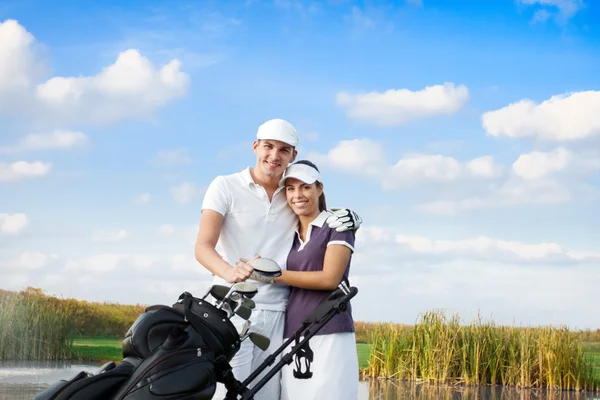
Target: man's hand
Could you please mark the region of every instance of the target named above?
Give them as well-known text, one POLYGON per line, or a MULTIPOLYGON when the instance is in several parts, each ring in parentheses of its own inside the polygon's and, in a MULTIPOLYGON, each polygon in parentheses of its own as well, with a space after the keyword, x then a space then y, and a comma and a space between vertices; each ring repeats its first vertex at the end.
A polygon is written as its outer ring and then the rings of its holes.
POLYGON ((326 221, 330 228, 336 229, 336 231, 341 232, 351 230, 355 231, 359 229, 359 228, 362 223, 362 218, 355 212, 351 210, 347 209, 331 209, 333 213, 326 221))
POLYGON ((239 261, 235 266, 228 270, 225 276, 223 277, 227 282, 232 283, 242 282, 250 278, 254 271, 253 267, 247 262, 239 261))

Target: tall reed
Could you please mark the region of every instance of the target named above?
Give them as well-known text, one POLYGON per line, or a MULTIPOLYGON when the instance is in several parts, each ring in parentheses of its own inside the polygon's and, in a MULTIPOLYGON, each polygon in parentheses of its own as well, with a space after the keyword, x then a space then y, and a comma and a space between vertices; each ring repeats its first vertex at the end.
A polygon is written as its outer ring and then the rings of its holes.
POLYGON ((492 322, 486 322, 479 318, 468 324, 462 324, 457 315, 448 318, 441 310, 424 313, 412 328, 383 324, 370 331, 371 350, 368 365, 362 372, 364 376, 394 378, 420 382, 471 385, 491 384, 527 388, 542 388, 576 390, 590 389, 597 390, 599 385, 594 379, 592 367, 584 356, 582 346, 576 334, 563 327, 547 327, 529 328, 497 326, 492 322))
POLYGON ((71 356, 69 335, 72 329, 68 314, 63 312, 57 304, 49 302, 35 293, 27 292, 18 293, 4 292, 0 294, 0 360, 51 360, 67 358, 71 356))

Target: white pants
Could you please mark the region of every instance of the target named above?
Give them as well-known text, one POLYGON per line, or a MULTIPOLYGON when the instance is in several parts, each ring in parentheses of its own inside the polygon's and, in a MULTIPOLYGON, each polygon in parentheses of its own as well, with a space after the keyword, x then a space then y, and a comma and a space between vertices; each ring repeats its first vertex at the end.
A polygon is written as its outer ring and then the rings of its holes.
MULTIPOLYGON (((334 334, 316 335, 311 338, 308 343, 314 354, 310 369, 313 374, 310 379, 298 379, 294 377, 295 362, 285 366, 282 370, 282 379, 281 400, 337 400, 358 400, 359 369, 355 337, 355 333, 336 333, 334 334)), ((307 370, 302 364, 302 371, 307 370)))
MULTIPOLYGON (((242 382, 270 355, 283 344, 283 335, 285 319, 285 312, 254 309, 250 318, 251 323, 249 331, 262 334, 270 339, 270 346, 264 351, 254 345, 249 338, 242 342, 240 349, 230 362, 235 378, 242 382)), ((281 382, 281 371, 278 371, 256 394, 254 398, 257 400, 280 400, 281 382)), ((213 400, 223 400, 227 392, 225 386, 219 382, 213 400)), ((267 368, 247 386, 251 388, 262 379, 262 378, 280 359, 279 355, 273 364, 267 368)), ((245 320, 236 315, 230 319, 239 332, 244 324, 245 320)))

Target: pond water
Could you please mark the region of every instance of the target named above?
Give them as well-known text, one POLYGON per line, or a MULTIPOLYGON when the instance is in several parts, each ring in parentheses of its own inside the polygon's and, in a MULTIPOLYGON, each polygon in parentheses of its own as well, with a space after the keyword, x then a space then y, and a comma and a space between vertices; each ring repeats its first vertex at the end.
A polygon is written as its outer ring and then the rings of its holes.
MULTIPOLYGON (((502 399, 511 400, 600 400, 600 394, 565 392, 552 392, 529 390, 520 390, 498 387, 461 387, 422 385, 386 380, 366 380, 359 383, 359 400, 394 400, 398 399, 443 400, 473 399, 498 400, 502 399)), ((69 361, 49 362, 34 362, 21 361, 17 362, 0 362, 0 400, 30 400, 36 395, 60 379, 70 378, 76 373, 82 370, 94 372, 99 366, 69 361)))

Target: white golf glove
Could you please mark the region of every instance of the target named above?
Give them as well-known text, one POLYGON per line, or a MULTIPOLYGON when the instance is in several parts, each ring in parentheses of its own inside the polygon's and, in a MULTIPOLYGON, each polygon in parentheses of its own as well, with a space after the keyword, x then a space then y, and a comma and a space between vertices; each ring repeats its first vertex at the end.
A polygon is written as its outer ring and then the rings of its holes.
POLYGON ((326 221, 329 227, 335 229, 340 232, 351 230, 355 231, 359 229, 359 228, 362 223, 362 218, 355 212, 351 210, 347 209, 330 209, 333 213, 326 221))

